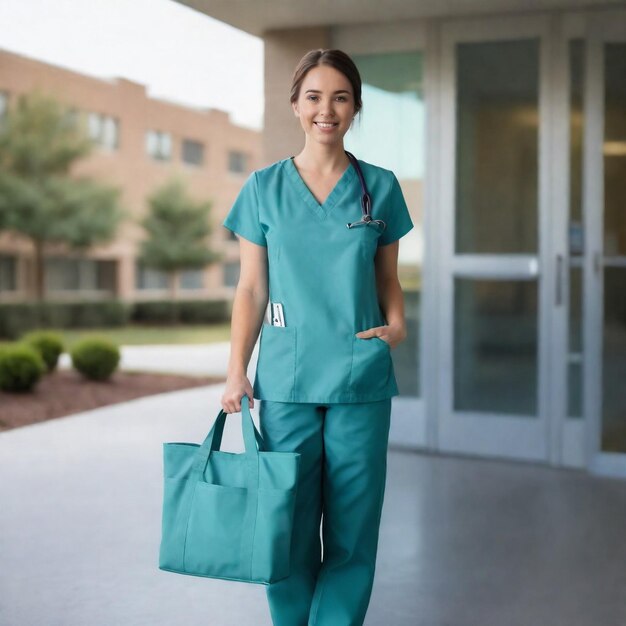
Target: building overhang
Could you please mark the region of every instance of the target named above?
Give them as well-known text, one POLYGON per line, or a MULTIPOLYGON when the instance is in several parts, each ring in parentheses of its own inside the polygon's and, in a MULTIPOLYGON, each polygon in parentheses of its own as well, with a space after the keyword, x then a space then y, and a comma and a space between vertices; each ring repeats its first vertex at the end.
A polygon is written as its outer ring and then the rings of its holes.
POLYGON ((336 26, 356 24, 373 24, 414 19, 471 16, 498 14, 527 13, 531 11, 569 10, 621 5, 621 2, 607 2, 603 0, 407 0, 386 0, 382 2, 357 0, 267 0, 176 0, 180 3, 250 34, 260 37, 272 30, 336 26))

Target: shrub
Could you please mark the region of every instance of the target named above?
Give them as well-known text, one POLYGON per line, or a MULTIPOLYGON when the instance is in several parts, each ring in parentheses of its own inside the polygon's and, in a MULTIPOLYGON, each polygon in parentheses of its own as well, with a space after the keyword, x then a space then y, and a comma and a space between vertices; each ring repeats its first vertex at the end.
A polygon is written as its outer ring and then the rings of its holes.
POLYGON ((39 352, 43 359, 49 373, 57 367, 59 356, 64 351, 64 346, 62 338, 60 334, 50 331, 41 330, 39 331, 32 331, 22 336, 21 341, 31 346, 39 352))
POLYGON ((41 303, 32 302, 22 303, 0 304, 0 337, 15 339, 23 333, 36 329, 55 328, 78 328, 117 327, 125 325, 129 320, 132 308, 131 304, 117 300, 99 300, 97 301, 63 302, 46 301, 41 303))
POLYGON ((77 342, 71 351, 70 354, 74 368, 86 377, 93 380, 103 380, 108 379, 118 366, 121 357, 119 349, 115 344, 106 338, 94 337, 89 337, 77 342))
POLYGON ((39 352, 29 345, 23 344, 13 344, 0 349, 0 389, 11 392, 25 392, 31 390, 45 373, 47 368, 39 352))
POLYGON ((176 302, 169 300, 152 300, 150 301, 141 301, 134 304, 131 318, 133 322, 154 324, 171 322, 174 308, 178 309, 178 323, 202 324, 229 321, 231 314, 231 302, 227 300, 180 300, 176 302))

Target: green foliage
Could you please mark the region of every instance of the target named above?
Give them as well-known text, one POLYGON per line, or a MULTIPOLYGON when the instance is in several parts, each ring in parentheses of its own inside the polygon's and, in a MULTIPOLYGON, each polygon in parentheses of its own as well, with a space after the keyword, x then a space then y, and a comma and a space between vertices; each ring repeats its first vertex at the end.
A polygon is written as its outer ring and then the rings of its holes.
POLYGON ((43 248, 47 243, 64 244, 75 250, 85 250, 94 244, 108 242, 114 237, 118 226, 125 214, 118 204, 119 190, 84 177, 69 175, 74 162, 88 155, 93 144, 78 128, 68 123, 67 116, 58 102, 37 92, 20 95, 16 105, 10 109, 0 129, 0 229, 14 232, 31 239, 35 248, 35 268, 39 298, 42 298, 43 248))
POLYGON ((56 369, 58 363, 59 357, 62 353, 64 348, 63 340, 60 334, 50 331, 40 330, 38 331, 32 331, 22 336, 21 341, 29 345, 38 351, 47 367, 47 371, 51 372, 56 369))
POLYGON ((14 339, 26 332, 36 329, 63 328, 87 328, 119 326, 124 326, 129 320, 132 308, 132 304, 116 300, 88 302, 90 301, 71 302, 15 303, 0 305, 0 337, 14 339))
POLYGON ((56 100, 37 91, 19 96, 15 107, 9 110, 0 133, 0 165, 21 177, 34 179, 54 174, 67 174, 74 161, 89 154, 91 147, 90 139, 67 122, 67 117, 61 104, 56 100))
POLYGON ((186 269, 200 268, 218 260, 221 256, 207 248, 206 241, 212 230, 209 218, 211 202, 196 202, 188 197, 183 183, 176 179, 172 179, 149 197, 149 213, 141 222, 147 233, 147 239, 142 243, 140 256, 146 265, 168 272, 186 269))
POLYGON ((31 346, 23 344, 15 344, 4 347, 0 352, 0 389, 11 392, 26 392, 31 390, 46 372, 46 366, 40 354, 31 346))
POLYGON ((172 310, 175 305, 178 310, 178 318, 180 322, 187 324, 221 323, 230 319, 231 315, 231 303, 226 300, 200 300, 180 301, 176 303, 169 300, 151 301, 138 302, 134 304, 132 316, 133 321, 141 323, 158 323, 169 322, 172 317, 172 310))
POLYGON ((70 353, 74 368, 87 378, 94 380, 105 380, 109 378, 118 366, 121 356, 119 348, 112 342, 105 338, 97 337, 91 337, 79 341, 73 348, 70 353))

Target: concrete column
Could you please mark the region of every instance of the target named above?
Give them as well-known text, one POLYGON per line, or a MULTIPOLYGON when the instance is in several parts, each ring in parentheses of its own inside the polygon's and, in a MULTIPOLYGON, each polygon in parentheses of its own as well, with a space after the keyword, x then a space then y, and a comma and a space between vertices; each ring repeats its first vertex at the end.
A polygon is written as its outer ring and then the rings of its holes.
POLYGON ((304 145, 304 135, 298 119, 294 116, 289 99, 292 77, 298 62, 305 53, 312 49, 330 47, 330 28, 326 27, 266 31, 264 35, 265 47, 264 81, 265 97, 263 144, 263 161, 265 166, 299 152, 304 145))

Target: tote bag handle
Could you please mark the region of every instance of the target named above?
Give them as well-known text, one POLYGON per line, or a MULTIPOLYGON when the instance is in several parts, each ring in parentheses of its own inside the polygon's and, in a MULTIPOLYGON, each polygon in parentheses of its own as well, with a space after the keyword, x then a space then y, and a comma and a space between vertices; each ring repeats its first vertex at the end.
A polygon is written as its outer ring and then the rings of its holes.
MULTIPOLYGON (((222 412, 224 411, 221 411, 216 420, 215 427, 215 432, 213 436, 213 441, 211 446, 211 450, 220 450, 226 418, 220 419, 222 412)), ((254 433, 258 446, 259 450, 265 450, 265 442, 253 422, 254 433)), ((248 405, 249 407, 249 401, 247 396, 244 396, 248 405)), ((246 419, 243 414, 244 409, 242 407, 242 419, 246 419)), ((248 407, 248 409, 248 415, 250 412, 248 407)))
MULTIPOLYGON (((247 467, 248 487, 252 489, 258 489, 259 481, 259 450, 256 445, 258 441, 260 449, 264 449, 264 443, 254 424, 249 407, 249 398, 244 394, 241 400, 242 426, 246 463, 247 467)), ((212 428, 201 445, 195 458, 192 472, 196 474, 198 480, 204 474, 212 452, 220 448, 225 421, 228 414, 221 408, 212 428)))

